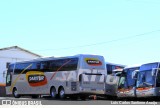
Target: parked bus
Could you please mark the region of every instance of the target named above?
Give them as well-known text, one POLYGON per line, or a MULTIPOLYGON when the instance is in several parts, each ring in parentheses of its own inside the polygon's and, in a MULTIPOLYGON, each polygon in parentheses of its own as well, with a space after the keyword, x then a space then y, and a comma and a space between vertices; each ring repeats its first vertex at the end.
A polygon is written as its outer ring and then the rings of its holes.
POLYGON ((88 96, 92 94, 99 94, 103 95, 105 92, 105 84, 106 74, 107 76, 105 61, 103 56, 95 55, 83 55, 79 55, 66 57, 55 58, 53 57, 36 59, 31 61, 19 62, 12 64, 10 64, 7 72, 6 85, 6 91, 8 95, 12 93, 15 98, 19 98, 21 96, 25 95, 29 95, 33 97, 33 98, 37 98, 40 95, 49 95, 53 98, 56 98, 57 94, 60 99, 64 99, 67 96, 72 96, 76 97, 80 96, 83 99, 88 96))
POLYGON ((151 63, 143 64, 140 68, 137 81, 137 86, 136 91, 137 97, 159 97, 160 95, 160 62, 155 62, 151 63))
POLYGON ((123 69, 116 69, 112 71, 114 72, 113 73, 111 76, 110 74, 108 78, 107 76, 106 87, 106 97, 112 99, 118 98, 117 97, 118 83, 121 75, 123 71, 123 69))
POLYGON ((130 97, 136 97, 136 88, 135 90, 136 84, 136 78, 138 73, 137 73, 139 69, 140 66, 139 65, 137 66, 131 66, 124 68, 124 69, 120 77, 119 83, 118 85, 118 89, 117 96, 120 97, 127 97, 125 98, 130 97), (134 74, 134 79, 133 77, 134 74))
POLYGON ((107 62, 106 64, 107 72, 108 75, 114 74, 114 71, 112 70, 118 69, 122 69, 127 66, 119 64, 111 63, 107 62))
POLYGON ((106 87, 106 97, 109 98, 115 98, 117 95, 117 90, 119 79, 120 74, 122 73, 123 69, 125 66, 125 65, 116 64, 112 63, 106 63, 107 71, 106 87))

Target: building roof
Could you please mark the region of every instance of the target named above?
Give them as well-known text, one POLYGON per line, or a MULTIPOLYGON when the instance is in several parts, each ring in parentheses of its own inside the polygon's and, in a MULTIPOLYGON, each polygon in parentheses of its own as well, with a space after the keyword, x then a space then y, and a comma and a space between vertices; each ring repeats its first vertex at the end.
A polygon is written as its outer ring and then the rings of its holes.
POLYGON ((25 52, 29 53, 38 57, 43 57, 39 55, 28 50, 22 48, 18 46, 10 46, 12 47, 1 48, 0 51, 3 50, 9 50, 15 48, 13 49, 18 49, 25 52))

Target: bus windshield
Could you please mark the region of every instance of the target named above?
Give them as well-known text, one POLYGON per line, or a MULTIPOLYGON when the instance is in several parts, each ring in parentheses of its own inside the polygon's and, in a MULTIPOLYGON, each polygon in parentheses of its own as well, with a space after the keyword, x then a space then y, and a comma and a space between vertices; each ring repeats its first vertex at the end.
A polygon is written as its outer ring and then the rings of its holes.
POLYGON ((134 71, 139 69, 139 67, 135 67, 137 68, 129 68, 124 70, 125 72, 125 76, 122 77, 125 77, 125 86, 123 87, 128 88, 136 86, 135 85, 135 79, 132 78, 132 74, 134 71))
POLYGON ((126 73, 127 74, 126 78, 127 76, 126 80, 128 85, 128 87, 133 87, 135 84, 135 79, 132 79, 132 72, 136 69, 128 69, 126 73))
POLYGON ((139 72, 138 76, 137 87, 146 87, 153 86, 155 82, 155 76, 152 76, 152 70, 145 70, 147 71, 143 71, 139 72))
POLYGON ((126 75, 122 75, 120 78, 118 86, 118 89, 124 89, 128 88, 128 85, 126 79, 126 75))

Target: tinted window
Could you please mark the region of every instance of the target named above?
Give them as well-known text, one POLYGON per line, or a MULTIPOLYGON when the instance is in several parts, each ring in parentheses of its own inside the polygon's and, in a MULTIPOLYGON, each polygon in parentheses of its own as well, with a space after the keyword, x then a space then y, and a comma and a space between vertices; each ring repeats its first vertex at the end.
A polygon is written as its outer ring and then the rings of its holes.
POLYGON ((123 69, 124 67, 116 65, 108 64, 106 65, 107 69, 107 74, 112 74, 113 72, 113 70, 118 69, 123 69))
POLYGON ((50 68, 49 66, 50 70, 51 71, 68 71, 77 70, 78 60, 78 58, 72 58, 70 59, 63 59, 50 61, 50 68))
POLYGON ((39 71, 41 66, 41 63, 39 62, 33 62, 29 64, 32 64, 31 68, 27 70, 30 71, 39 71))
POLYGON ((13 64, 9 65, 9 67, 7 73, 8 74, 10 74, 12 71, 13 73, 14 65, 13 64))
POLYGON ((20 74, 20 73, 25 74, 29 70, 31 69, 31 67, 28 67, 31 63, 16 64, 16 66, 15 66, 15 71, 14 71, 14 74, 20 74), (28 67, 28 68, 27 67, 28 67), (22 73, 23 72, 23 73, 22 73))
POLYGON ((119 81, 118 89, 119 87, 119 89, 126 88, 127 88, 127 86, 126 77, 124 76, 122 76, 119 81))
POLYGON ((112 65, 107 64, 107 74, 112 74, 112 65))
POLYGON ((40 70, 44 72, 49 72, 50 70, 50 63, 52 62, 48 61, 43 61, 42 63, 41 61, 40 70))
POLYGON ((146 64, 141 66, 140 69, 140 71, 150 70, 154 68, 157 68, 158 67, 158 63, 149 63, 151 64, 146 64))
POLYGON ((34 62, 30 63, 32 62, 28 63, 16 64, 16 65, 15 69, 14 74, 20 74, 22 72, 23 72, 22 74, 24 74, 29 71, 38 71, 47 72, 62 71, 68 71, 77 70, 78 62, 78 58, 69 58, 65 59, 53 60, 48 61, 34 62), (30 65, 32 64, 32 66, 31 67, 27 67, 30 65))
POLYGON ((137 87, 144 87, 153 86, 155 83, 155 78, 156 77, 152 76, 152 70, 148 70, 146 71, 142 71, 138 73, 138 76, 137 87))
POLYGON ((134 86, 135 82, 135 81, 136 80, 132 79, 132 75, 133 71, 138 70, 140 68, 138 67, 134 68, 125 69, 125 71, 127 74, 127 80, 126 78, 128 86, 134 86))

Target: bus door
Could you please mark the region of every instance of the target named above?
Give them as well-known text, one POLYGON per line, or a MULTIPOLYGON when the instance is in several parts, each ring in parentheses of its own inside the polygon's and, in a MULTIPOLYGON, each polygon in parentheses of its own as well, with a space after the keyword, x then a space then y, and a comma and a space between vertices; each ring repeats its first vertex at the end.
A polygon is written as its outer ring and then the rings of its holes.
POLYGON ((12 78, 14 65, 10 65, 7 71, 6 78, 6 94, 12 94, 12 90, 10 90, 12 82, 12 78))
POLYGON ((102 74, 97 73, 99 74, 88 73, 85 73, 81 74, 81 76, 80 81, 81 79, 80 84, 80 85, 82 88, 83 89, 89 90, 93 91, 104 90, 105 86, 105 76, 106 75, 102 74))

